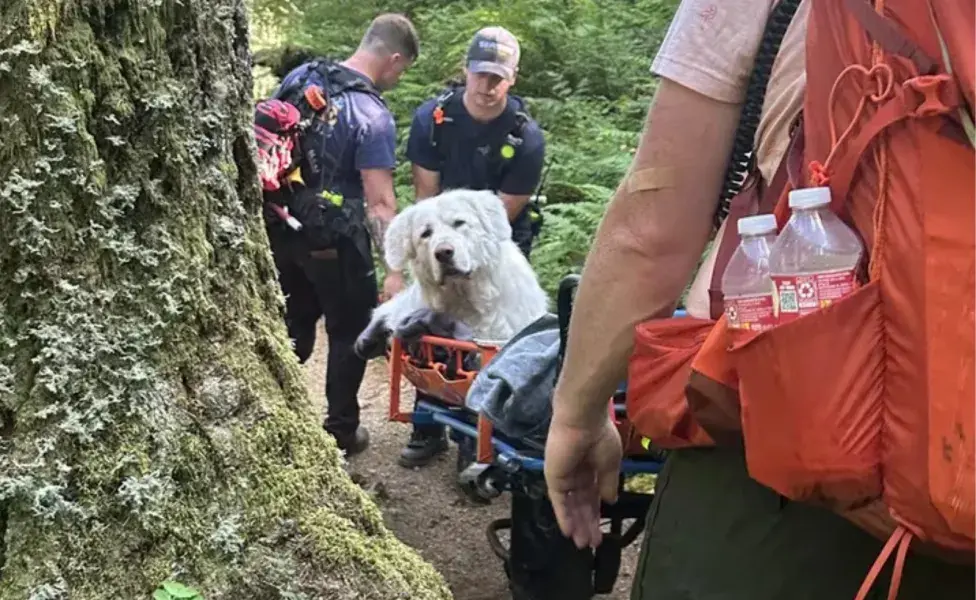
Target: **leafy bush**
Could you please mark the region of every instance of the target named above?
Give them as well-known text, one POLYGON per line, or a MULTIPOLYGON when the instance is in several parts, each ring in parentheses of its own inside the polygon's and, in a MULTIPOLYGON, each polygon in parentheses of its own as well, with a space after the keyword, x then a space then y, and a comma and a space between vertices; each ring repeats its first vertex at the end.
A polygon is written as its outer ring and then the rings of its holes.
MULTIPOLYGON (((397 120, 402 162, 395 176, 401 204, 411 203, 413 196, 409 165, 402 154, 414 108, 443 89, 447 81, 460 74, 468 43, 478 28, 502 24, 519 38, 522 48, 520 77, 512 91, 527 100, 528 109, 545 131, 551 165, 546 186, 545 226, 532 254, 532 262, 547 290, 554 295, 560 277, 580 269, 607 202, 630 163, 656 83, 648 68, 679 0, 505 0, 476 0, 465 3, 447 0, 252 0, 252 25, 256 51, 290 45, 309 48, 340 59, 353 51, 371 18, 383 11, 403 12, 413 20, 421 38, 421 57, 396 89, 386 95, 397 120)), ((266 69, 256 71, 256 94, 267 93, 276 83, 266 69)))

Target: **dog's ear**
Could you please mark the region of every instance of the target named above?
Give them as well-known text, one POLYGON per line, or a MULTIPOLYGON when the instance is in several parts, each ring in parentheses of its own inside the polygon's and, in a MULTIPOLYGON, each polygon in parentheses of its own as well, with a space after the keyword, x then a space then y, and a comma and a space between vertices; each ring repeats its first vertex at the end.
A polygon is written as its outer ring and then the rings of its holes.
POLYGON ((398 214, 392 220, 384 238, 385 261, 392 270, 402 271, 406 263, 415 256, 415 251, 412 233, 414 214, 413 205, 398 214))
POLYGON ((500 242, 511 239, 512 231, 505 206, 500 197, 491 191, 484 190, 480 191, 472 191, 468 197, 470 203, 482 222, 486 232, 500 242))

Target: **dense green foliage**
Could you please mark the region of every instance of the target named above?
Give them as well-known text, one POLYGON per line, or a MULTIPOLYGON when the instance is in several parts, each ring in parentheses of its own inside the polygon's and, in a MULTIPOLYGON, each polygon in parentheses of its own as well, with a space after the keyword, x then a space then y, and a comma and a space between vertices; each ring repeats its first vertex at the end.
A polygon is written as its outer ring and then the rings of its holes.
MULTIPOLYGON (((292 45, 304 46, 330 56, 343 57, 353 51, 368 22, 381 11, 401 11, 413 19, 421 37, 421 57, 397 88, 387 95, 397 119, 402 151, 413 110, 425 100, 438 93, 449 79, 460 74, 465 51, 473 33, 483 26, 499 24, 510 29, 522 42, 521 76, 512 91, 527 100, 530 111, 545 130, 551 167, 543 194, 547 197, 545 228, 531 259, 546 288, 553 293, 560 277, 580 268, 607 201, 629 165, 656 82, 648 69, 678 0, 479 0, 461 3, 448 0, 253 0, 253 43, 256 50, 292 45)), ((408 164, 404 159, 397 173, 398 195, 402 204, 413 200, 408 164)), ((259 77, 257 93, 263 93, 276 83, 272 77, 259 77)))

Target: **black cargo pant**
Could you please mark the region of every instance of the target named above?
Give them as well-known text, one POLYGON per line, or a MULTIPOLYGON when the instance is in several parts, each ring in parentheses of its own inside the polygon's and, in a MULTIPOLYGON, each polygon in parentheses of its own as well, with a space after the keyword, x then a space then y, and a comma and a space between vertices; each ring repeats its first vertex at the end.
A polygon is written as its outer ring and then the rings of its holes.
POLYGON ((303 363, 311 356, 314 347, 317 322, 324 315, 328 344, 328 353, 325 390, 327 405, 326 431, 339 440, 347 439, 354 434, 360 423, 358 392, 365 374, 366 362, 355 354, 353 348, 356 339, 368 323, 372 310, 378 303, 378 288, 370 254, 369 236, 363 229, 356 240, 341 239, 336 249, 315 251, 302 233, 284 229, 281 225, 269 228, 269 236, 282 290, 286 298, 286 322, 289 336, 293 339, 298 360, 303 363))
MULTIPOLYGON (((517 245, 528 260, 532 249, 533 237, 531 228, 530 211, 527 206, 512 224, 512 239, 517 245)), ((444 431, 444 426, 439 424, 428 424, 424 425, 414 425, 415 436, 427 438, 440 436, 444 431)), ((417 390, 415 400, 415 409, 418 402, 422 400, 429 401, 435 401, 430 397, 417 390)))
MULTIPOLYGON (((853 600, 884 544, 831 511, 787 500, 748 477, 742 451, 731 449, 688 449, 672 451, 657 480, 630 600, 853 600)), ((970 600, 974 598, 974 567, 952 565, 909 552, 897 600, 970 600)), ((868 600, 887 599, 893 557, 873 586, 868 600)))

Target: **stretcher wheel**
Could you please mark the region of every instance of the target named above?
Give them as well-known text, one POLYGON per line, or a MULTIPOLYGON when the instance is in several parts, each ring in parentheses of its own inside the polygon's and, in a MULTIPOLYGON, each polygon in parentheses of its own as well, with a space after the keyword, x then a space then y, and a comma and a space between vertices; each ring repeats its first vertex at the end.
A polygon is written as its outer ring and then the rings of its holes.
POLYGON ((476 462, 476 451, 474 439, 465 437, 458 441, 457 450, 456 468, 458 475, 458 483, 460 488, 469 499, 479 504, 487 505, 494 499, 501 495, 503 489, 496 485, 494 475, 495 467, 476 462))

